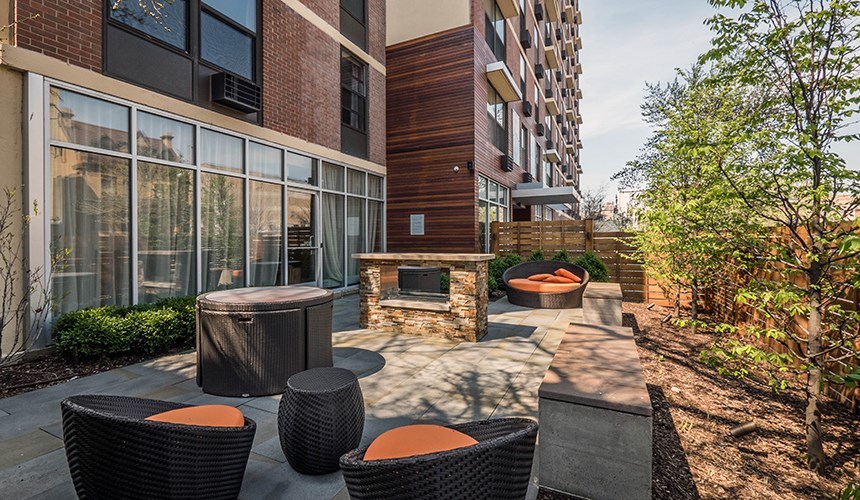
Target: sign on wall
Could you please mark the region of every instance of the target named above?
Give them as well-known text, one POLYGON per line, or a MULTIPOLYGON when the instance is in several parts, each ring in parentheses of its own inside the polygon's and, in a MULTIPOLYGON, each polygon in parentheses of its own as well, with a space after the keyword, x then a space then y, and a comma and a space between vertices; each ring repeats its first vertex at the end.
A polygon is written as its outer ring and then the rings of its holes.
POLYGON ((410 217, 410 235, 424 235, 424 214, 411 214, 410 217))

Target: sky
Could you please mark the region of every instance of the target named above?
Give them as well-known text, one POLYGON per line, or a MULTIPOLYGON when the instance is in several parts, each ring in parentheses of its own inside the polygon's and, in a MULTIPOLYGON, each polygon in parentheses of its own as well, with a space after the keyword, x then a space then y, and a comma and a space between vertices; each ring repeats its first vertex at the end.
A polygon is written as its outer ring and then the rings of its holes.
MULTIPOLYGON (((640 106, 644 98, 645 83, 667 82, 674 77, 676 68, 689 68, 709 46, 712 34, 703 21, 717 12, 706 0, 579 0, 584 24, 580 25, 583 44, 581 55, 583 70, 581 77, 583 98, 580 104, 583 120, 580 130, 583 144, 581 155, 583 190, 594 190, 606 185, 608 198, 613 199, 618 187, 609 178, 636 156, 650 134, 650 128, 642 121, 640 106)), ((854 143, 837 149, 850 165, 860 165, 860 145, 854 143)))

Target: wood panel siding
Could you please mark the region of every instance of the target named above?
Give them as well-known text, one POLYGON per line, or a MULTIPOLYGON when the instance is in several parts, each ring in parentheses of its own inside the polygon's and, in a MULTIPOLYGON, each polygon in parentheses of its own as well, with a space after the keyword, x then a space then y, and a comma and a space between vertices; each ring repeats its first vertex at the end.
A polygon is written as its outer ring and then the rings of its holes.
POLYGON ((474 30, 473 26, 465 26, 391 46, 387 52, 387 188, 387 238, 389 251, 429 251, 474 252, 478 249, 475 192, 477 183, 475 175, 467 169, 466 162, 474 159, 474 117, 475 81, 473 68, 474 30), (424 214, 425 236, 411 236, 409 221, 412 214, 424 214), (459 165, 459 172, 454 172, 454 165, 459 165))

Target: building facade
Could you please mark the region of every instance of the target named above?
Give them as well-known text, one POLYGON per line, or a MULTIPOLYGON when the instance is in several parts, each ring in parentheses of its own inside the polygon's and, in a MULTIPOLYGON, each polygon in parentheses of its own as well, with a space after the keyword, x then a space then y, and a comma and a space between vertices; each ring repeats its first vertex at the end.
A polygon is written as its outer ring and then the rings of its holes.
POLYGON ((388 170, 388 246, 391 251, 409 250, 486 251, 490 249, 490 224, 494 221, 551 220, 578 216, 580 163, 579 107, 581 66, 579 62, 581 16, 577 0, 442 0, 434 2, 415 0, 389 0, 387 12, 388 170))
POLYGON ((145 303, 168 297, 232 287, 308 283, 335 289, 358 284, 358 266, 351 253, 385 249, 386 116, 385 103, 385 0, 176 0, 169 2, 126 0, 11 0, 0 5, 0 69, 0 183, 10 187, 23 186, 24 206, 32 218, 26 238, 30 266, 50 269, 55 311, 63 312, 90 306, 145 303))

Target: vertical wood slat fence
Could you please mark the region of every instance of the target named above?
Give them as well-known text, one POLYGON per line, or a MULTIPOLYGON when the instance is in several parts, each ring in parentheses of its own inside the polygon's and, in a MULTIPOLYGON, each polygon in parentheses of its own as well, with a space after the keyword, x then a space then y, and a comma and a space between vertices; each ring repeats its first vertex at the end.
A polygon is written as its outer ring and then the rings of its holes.
POLYGON ((641 263, 633 259, 636 250, 630 243, 632 233, 594 231, 594 220, 563 220, 557 221, 491 222, 491 252, 497 255, 516 253, 526 259, 535 251, 540 250, 548 260, 558 251, 566 250, 573 260, 584 252, 593 252, 603 261, 609 272, 610 281, 620 283, 625 300, 640 302, 647 300, 646 276, 641 263))

